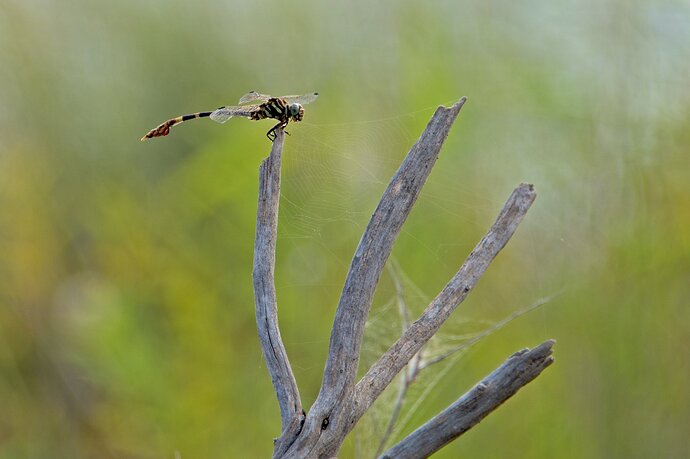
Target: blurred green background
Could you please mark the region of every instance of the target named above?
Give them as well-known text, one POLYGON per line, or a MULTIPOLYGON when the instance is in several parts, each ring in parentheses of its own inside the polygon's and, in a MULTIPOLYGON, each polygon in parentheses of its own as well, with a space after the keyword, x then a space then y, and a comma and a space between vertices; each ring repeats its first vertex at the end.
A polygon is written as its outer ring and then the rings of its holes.
MULTIPOLYGON (((139 143, 144 133, 171 116, 232 104, 251 89, 278 95, 319 91, 321 95, 286 139, 276 275, 282 332, 307 408, 318 393, 335 306, 354 248, 388 180, 439 104, 451 104, 464 94, 469 97, 394 251, 411 311, 416 316, 450 278, 496 216, 512 189, 523 180, 535 184, 539 196, 517 233, 446 327, 438 342, 456 343, 543 297, 552 299, 420 380, 406 403, 398 439, 445 407, 515 351, 555 337, 556 364, 487 419, 435 457, 612 458, 689 457, 690 435, 690 3, 681 0, 481 1, 292 2, 4 0, 0 3, 0 458, 197 458, 268 457, 279 431, 279 411, 256 337, 251 280, 258 166, 271 147, 264 134, 272 123, 233 120, 222 126, 203 119, 173 128, 170 137, 139 143)), ((362 369, 397 337, 392 278, 384 272, 367 332, 362 369)), ((345 444, 341 457, 373 457, 390 408, 390 393, 345 444)))

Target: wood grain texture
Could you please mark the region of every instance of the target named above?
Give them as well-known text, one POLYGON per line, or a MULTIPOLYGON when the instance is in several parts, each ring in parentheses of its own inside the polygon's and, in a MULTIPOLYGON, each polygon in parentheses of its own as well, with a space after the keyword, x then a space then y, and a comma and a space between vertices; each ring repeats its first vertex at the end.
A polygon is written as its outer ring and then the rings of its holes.
POLYGON ((274 281, 274 275, 281 176, 281 160, 285 133, 279 128, 269 156, 261 163, 259 175, 259 190, 254 258, 253 279, 255 298, 257 328, 264 358, 276 392, 280 408, 283 432, 296 432, 303 419, 303 412, 298 387, 279 331, 276 293, 274 281))
POLYGON ((380 456, 380 459, 411 459, 426 458, 473 427, 523 387, 533 380, 554 361, 552 350, 555 341, 548 340, 532 350, 525 349, 513 355, 497 369, 446 409, 380 456))

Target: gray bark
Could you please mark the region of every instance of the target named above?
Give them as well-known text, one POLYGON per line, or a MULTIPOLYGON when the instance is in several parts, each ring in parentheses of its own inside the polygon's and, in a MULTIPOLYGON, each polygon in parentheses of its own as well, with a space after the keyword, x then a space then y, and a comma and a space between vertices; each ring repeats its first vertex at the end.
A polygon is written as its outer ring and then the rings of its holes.
POLYGON ((464 97, 450 108, 439 107, 389 184, 371 218, 354 255, 336 311, 322 385, 318 396, 305 418, 297 386, 278 328, 274 273, 278 209, 280 190, 280 164, 284 135, 279 129, 270 156, 261 164, 254 267, 254 281, 257 323, 261 345, 279 402, 283 430, 274 445, 274 458, 334 458, 348 433, 395 376, 434 334, 483 275, 490 263, 511 237, 536 196, 532 186, 524 183, 515 189, 493 226, 476 247, 451 281, 391 348, 372 366, 359 383, 355 383, 364 328, 379 278, 402 226, 410 213, 429 175, 452 125, 465 102, 464 97))
POLYGON ((284 135, 283 130, 278 130, 269 157, 264 160, 260 166, 259 191, 255 244, 253 278, 255 296, 257 328, 263 353, 278 399, 281 415, 283 432, 297 433, 304 417, 297 384, 282 341, 278 324, 276 292, 274 282, 274 273, 281 177, 281 164, 284 135))
POLYGON ((446 409, 380 456, 380 459, 412 459, 428 457, 470 429, 517 392, 521 388, 533 380, 554 361, 551 352, 554 341, 548 340, 532 350, 525 349, 514 354, 502 365, 446 409))

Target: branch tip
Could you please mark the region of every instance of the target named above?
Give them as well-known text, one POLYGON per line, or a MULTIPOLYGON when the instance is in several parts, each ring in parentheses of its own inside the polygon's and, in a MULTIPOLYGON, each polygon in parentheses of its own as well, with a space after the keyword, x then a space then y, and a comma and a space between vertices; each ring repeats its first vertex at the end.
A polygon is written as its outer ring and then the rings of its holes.
POLYGON ((394 458, 398 459, 428 457, 469 430, 535 378, 554 361, 551 351, 555 341, 549 340, 530 350, 519 351, 507 359, 503 364, 448 407, 383 454, 380 458, 394 458))
POLYGON ((454 104, 454 108, 455 107, 461 108, 468 100, 467 96, 463 96, 454 104))

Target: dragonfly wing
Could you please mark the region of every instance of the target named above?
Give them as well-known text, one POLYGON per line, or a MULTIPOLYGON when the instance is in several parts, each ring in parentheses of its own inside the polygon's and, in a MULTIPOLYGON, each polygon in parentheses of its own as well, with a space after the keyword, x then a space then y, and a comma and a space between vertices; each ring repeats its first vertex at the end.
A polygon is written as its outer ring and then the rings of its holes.
POLYGON ((286 96, 280 97, 283 99, 289 104, 296 103, 303 105, 308 104, 316 100, 319 94, 316 92, 312 93, 301 95, 296 95, 286 96))
POLYGON ((256 101, 265 102, 269 100, 272 96, 264 94, 261 94, 256 91, 252 90, 240 98, 238 104, 243 104, 256 101))
POLYGON ((223 107, 216 110, 211 113, 210 119, 218 123, 224 123, 234 116, 232 112, 223 107))
POLYGON ((232 106, 222 107, 214 111, 210 114, 210 118, 214 121, 222 124, 226 122, 233 117, 251 117, 252 113, 260 106, 258 103, 253 105, 237 106, 232 106))

